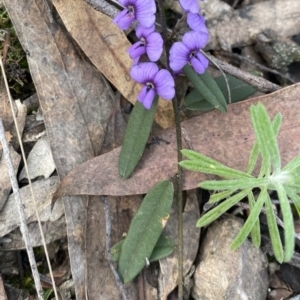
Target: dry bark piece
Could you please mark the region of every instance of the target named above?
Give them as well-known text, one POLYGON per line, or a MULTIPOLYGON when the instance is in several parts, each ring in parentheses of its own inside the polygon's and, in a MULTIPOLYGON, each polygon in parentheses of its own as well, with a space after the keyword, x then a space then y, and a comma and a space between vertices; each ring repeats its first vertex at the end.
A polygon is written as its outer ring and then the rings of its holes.
MULTIPOLYGON (((3 155, 2 154, 3 152, 1 148, 0 151, 0 213, 2 209, 8 198, 11 191, 11 183, 9 175, 6 161, 3 155)), ((17 174, 19 165, 21 158, 19 154, 14 150, 12 146, 8 146, 10 147, 10 154, 12 162, 15 172, 15 174, 17 174)))
MULTIPOLYGON (((27 54, 32 77, 36 87, 44 117, 45 124, 58 174, 62 178, 77 165, 95 156, 100 154, 101 148, 105 133, 106 124, 111 112, 112 95, 104 78, 82 54, 76 45, 66 33, 56 22, 50 23, 45 12, 44 2, 32 0, 22 2, 15 0, 5 0, 4 2, 16 29, 20 41, 27 54)), ((64 199, 64 203, 68 236, 68 243, 72 275, 74 279, 77 299, 86 299, 86 277, 85 236, 86 216, 84 212, 87 204, 86 198, 76 197, 69 197, 64 199)))
MULTIPOLYGON (((52 242, 66 237, 67 233, 65 216, 63 215, 58 219, 54 221, 43 222, 42 226, 46 241, 47 244, 52 242)), ((1 249, 8 251, 12 251, 25 249, 25 245, 19 227, 11 232, 2 239, 1 245, 1 249)), ((33 247, 38 247, 43 245, 40 234, 40 230, 37 222, 33 222, 28 225, 28 229, 30 233, 30 242, 33 247)))
POLYGON ((241 47, 247 45, 252 44, 254 37, 261 32, 271 27, 280 35, 287 37, 295 35, 300 32, 300 2, 297 0, 288 0, 284 1, 278 0, 273 1, 265 1, 236 10, 231 13, 221 14, 218 18, 207 21, 207 25, 210 35, 210 39, 206 49, 220 49, 230 51, 232 47, 241 47))
MULTIPOLYGON (((255 138, 250 119, 250 106, 259 101, 264 104, 271 118, 280 111, 283 117, 283 122, 278 137, 279 147, 283 166, 300 154, 300 144, 296 141, 300 140, 300 131, 299 102, 300 84, 296 84, 271 94, 230 105, 226 114, 215 111, 210 112, 181 123, 181 125, 194 150, 210 157, 230 167, 245 171, 252 146, 255 138)), ((77 167, 64 178, 54 196, 54 200, 69 194, 94 195, 123 195, 144 194, 159 181, 169 178, 175 175, 177 171, 177 160, 175 128, 170 128, 153 137, 159 142, 146 149, 138 166, 131 177, 126 180, 120 178, 118 171, 119 147, 108 153, 97 157, 77 167)), ((197 187, 200 182, 211 177, 196 172, 184 171, 184 176, 183 188, 187 190, 197 187)), ((189 148, 185 143, 184 148, 189 148)))
MULTIPOLYGON (((191 268, 197 254, 198 250, 200 233, 200 229, 195 226, 196 222, 200 217, 200 212, 197 198, 195 190, 187 192, 187 200, 183 215, 183 243, 184 247, 183 254, 183 275, 186 276, 191 268)), ((160 298, 158 299, 166 300, 170 292, 177 286, 178 274, 178 254, 177 247, 175 247, 174 252, 167 257, 159 261, 160 267, 159 284, 160 298)), ((166 237, 171 237, 177 242, 177 223, 178 225, 177 217, 178 215, 176 201, 174 201, 170 217, 163 232, 166 237)))
MULTIPOLYGON (((39 139, 34 146, 30 152, 27 159, 28 169, 29 174, 31 181, 38 177, 48 179, 55 169, 55 165, 49 143, 48 138, 45 136, 39 139)), ((25 168, 24 166, 19 176, 19 181, 26 179, 28 180, 25 168)))
POLYGON ((230 245, 242 227, 242 221, 238 218, 225 214, 222 218, 216 221, 209 227, 206 235, 202 242, 200 253, 200 262, 196 269, 194 277, 194 285, 192 294, 195 299, 211 300, 228 299, 236 300, 247 299, 265 300, 267 294, 269 281, 267 269, 267 262, 266 258, 260 249, 253 246, 250 241, 246 240, 241 247, 234 251, 230 250, 230 245))
MULTIPOLYGON (((39 212, 40 216, 41 222, 54 221, 58 219, 62 216, 64 212, 62 202, 56 207, 51 212, 50 204, 50 200, 54 192, 58 185, 59 180, 57 176, 45 180, 41 180, 34 182, 32 186, 38 206, 37 208, 39 212)), ((6 204, 2 210, 0 214, 0 232, 2 237, 19 226, 19 218, 13 218, 17 209, 17 203, 15 199, 14 194, 11 194, 6 204)), ((29 186, 26 186, 20 189, 20 193, 22 201, 24 208, 25 215, 28 222, 36 221, 36 214, 33 200, 31 194, 29 186)))

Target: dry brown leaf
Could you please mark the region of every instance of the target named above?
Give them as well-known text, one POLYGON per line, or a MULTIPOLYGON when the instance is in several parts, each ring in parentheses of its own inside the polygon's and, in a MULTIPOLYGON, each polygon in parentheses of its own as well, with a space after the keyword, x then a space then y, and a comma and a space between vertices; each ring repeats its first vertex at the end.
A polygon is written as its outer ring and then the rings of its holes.
MULTIPOLYGON (((124 33, 116 25, 112 23, 112 19, 94 9, 89 5, 80 0, 54 0, 53 3, 69 32, 92 62, 118 90, 121 94, 133 104, 136 102, 137 95, 141 88, 141 85, 134 82, 130 77, 129 72, 132 65, 132 61, 128 55, 127 50, 131 45, 124 33)), ((156 116, 156 121, 161 127, 166 128, 174 124, 174 120, 172 104, 170 101, 161 101, 158 108, 158 112, 156 116)))
MULTIPOLYGON (((227 113, 221 113, 216 110, 183 122, 181 126, 194 149, 233 168, 244 171, 248 162, 249 154, 255 138, 250 120, 250 105, 260 101, 265 105, 271 118, 280 111, 283 116, 283 123, 278 137, 283 166, 300 153, 300 129, 299 105, 300 83, 268 95, 230 105, 227 113)), ((54 197, 55 199, 69 194, 92 195, 119 195, 142 194, 147 193, 150 188, 160 181, 175 175, 177 167, 176 140, 174 127, 162 132, 158 137, 161 142, 159 144, 151 145, 150 149, 146 149, 140 163, 131 177, 126 180, 119 177, 118 170, 118 163, 120 148, 86 162, 73 170, 62 181, 59 188, 54 197)), ((199 182, 209 178, 204 174, 184 171, 184 189, 191 189, 197 187, 199 182)))

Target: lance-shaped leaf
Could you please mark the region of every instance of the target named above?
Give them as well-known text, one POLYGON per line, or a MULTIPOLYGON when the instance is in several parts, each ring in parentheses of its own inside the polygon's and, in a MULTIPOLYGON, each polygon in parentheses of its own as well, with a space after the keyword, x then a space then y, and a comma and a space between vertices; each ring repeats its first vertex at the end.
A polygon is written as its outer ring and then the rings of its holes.
MULTIPOLYGON (((245 99, 251 95, 256 91, 253 87, 234 77, 230 75, 226 75, 231 94, 231 103, 238 102, 245 99)), ((213 105, 205 100, 201 93, 199 93, 197 89, 193 89, 186 97, 184 103, 185 108, 192 110, 198 110, 205 111, 209 110, 214 109, 213 105)), ((224 96, 227 103, 229 103, 228 94, 226 83, 223 76, 219 76, 221 77, 215 78, 215 81, 224 96)))
MULTIPOLYGON (((173 239, 169 238, 167 238, 163 235, 161 235, 158 240, 149 258, 149 262, 153 262, 163 258, 171 254, 174 250, 175 243, 174 243, 173 239)), ((122 247, 125 240, 126 239, 123 239, 111 248, 112 260, 117 262, 119 259, 121 252, 122 247)))
POLYGON ((294 190, 289 188, 288 186, 284 186, 284 188, 288 196, 294 204, 299 210, 300 206, 300 197, 294 190))
POLYGON ((203 95, 204 99, 213 105, 213 107, 221 111, 222 112, 226 112, 227 110, 227 104, 225 99, 223 95, 215 81, 207 71, 203 74, 200 75, 195 72, 192 67, 188 64, 183 68, 184 72, 190 81, 191 81, 195 88, 199 93, 203 95))
POLYGON ((158 96, 156 96, 152 104, 152 106, 149 110, 145 109, 143 105, 138 101, 136 103, 132 111, 127 125, 122 147, 119 160, 119 174, 124 178, 128 178, 132 173, 141 158, 151 130, 156 110, 158 103, 158 96))
POLYGON ((162 181, 149 191, 149 192, 145 197, 138 211, 131 222, 129 230, 125 240, 123 244, 119 260, 118 269, 124 283, 131 281, 142 269, 146 263, 146 259, 149 259, 158 240, 169 215, 173 198, 173 186, 171 182, 167 181, 162 181))
POLYGON ((235 190, 224 190, 226 191, 219 192, 211 195, 209 201, 210 204, 220 201, 228 197, 235 192, 233 191, 235 190))
POLYGON ((257 200, 257 201, 254 206, 252 210, 251 208, 250 214, 247 220, 243 226, 239 233, 231 245, 231 249, 235 250, 236 249, 244 242, 249 234, 253 228, 257 220, 266 199, 267 189, 265 186, 261 191, 257 200))

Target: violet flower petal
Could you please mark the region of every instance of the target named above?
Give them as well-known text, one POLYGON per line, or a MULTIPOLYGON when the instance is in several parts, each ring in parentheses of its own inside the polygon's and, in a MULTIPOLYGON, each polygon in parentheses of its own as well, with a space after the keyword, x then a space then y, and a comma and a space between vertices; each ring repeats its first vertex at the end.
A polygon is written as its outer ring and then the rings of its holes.
POLYGON ((172 46, 170 50, 170 57, 169 55, 170 63, 170 67, 173 71, 177 72, 179 71, 185 66, 189 59, 189 53, 190 51, 188 47, 181 42, 175 42, 172 46))
POLYGON ((182 42, 191 50, 198 50, 202 48, 207 44, 209 37, 209 35, 204 33, 204 34, 193 31, 185 33, 182 39, 182 42))
POLYGON ((199 52, 196 57, 192 57, 190 60, 190 62, 196 73, 203 74, 208 66, 209 63, 206 57, 199 52))
POLYGON ((179 0, 180 3, 184 11, 195 13, 198 13, 200 9, 198 4, 197 1, 198 0, 179 0))
POLYGON ((148 36, 155 31, 155 27, 154 25, 150 26, 152 27, 146 28, 140 25, 138 25, 135 30, 136 35, 139 39, 143 37, 144 38, 148 36))
POLYGON ((166 100, 171 100, 175 95, 175 90, 174 86, 175 86, 174 80, 169 71, 162 69, 155 76, 153 81, 157 94, 166 100))
POLYGON ((142 103, 146 109, 150 109, 153 101, 156 94, 155 90, 153 88, 149 88, 146 86, 144 86, 140 92, 138 96, 138 101, 142 103))
POLYGON ((205 24, 205 20, 203 16, 199 15, 198 13, 196 14, 192 13, 188 13, 187 16, 187 23, 191 29, 197 32, 207 34, 208 36, 208 30, 205 24))
POLYGON ((146 43, 145 48, 146 46, 146 52, 150 60, 150 61, 154 62, 158 60, 160 57, 163 51, 163 40, 160 34, 156 32, 153 32, 153 33, 146 37, 146 43))
POLYGON ((142 55, 146 53, 146 49, 145 45, 144 45, 139 41, 138 41, 129 48, 128 48, 127 52, 128 52, 131 59, 135 59, 140 57, 142 55))
POLYGON ((141 63, 132 67, 130 71, 131 78, 136 82, 145 84, 148 82, 152 82, 155 75, 158 71, 159 70, 157 65, 155 63, 151 62, 144 62, 146 63, 141 63))
POLYGON ((154 0, 136 0, 134 5, 135 7, 135 17, 142 27, 148 28, 154 25, 155 21, 156 5, 154 0))
POLYGON ((118 27, 123 30, 127 30, 130 26, 132 22, 133 22, 135 18, 134 19, 134 14, 131 12, 126 8, 118 14, 116 16, 113 21, 113 23, 117 23, 118 27))

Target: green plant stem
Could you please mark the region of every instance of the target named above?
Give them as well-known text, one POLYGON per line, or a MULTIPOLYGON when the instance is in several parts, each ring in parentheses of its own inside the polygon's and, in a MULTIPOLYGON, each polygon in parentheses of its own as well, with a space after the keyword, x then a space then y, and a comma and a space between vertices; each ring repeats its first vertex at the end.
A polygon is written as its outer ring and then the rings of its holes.
MULTIPOLYGON (((182 167, 178 164, 177 182, 177 186, 176 193, 177 191, 178 213, 178 299, 181 300, 183 299, 183 208, 182 185, 182 167)), ((180 122, 180 116, 178 106, 178 100, 176 96, 175 96, 172 102, 174 111, 175 123, 176 129, 177 151, 177 158, 178 162, 182 161, 182 156, 181 152, 182 148, 181 127, 180 122)))
MULTIPOLYGON (((181 152, 182 148, 181 125, 180 121, 179 104, 176 94, 172 101, 174 113, 176 132, 177 150, 178 170, 176 178, 177 184, 175 191, 178 207, 178 299, 183 300, 183 208, 182 185, 182 169, 179 163, 182 159, 182 155, 181 152)), ((168 39, 168 34, 167 27, 162 0, 157 0, 157 4, 159 12, 160 21, 163 29, 162 34, 163 38, 166 43, 167 62, 165 67, 172 73, 169 66, 168 59, 168 55, 170 47, 167 43, 168 39)))

